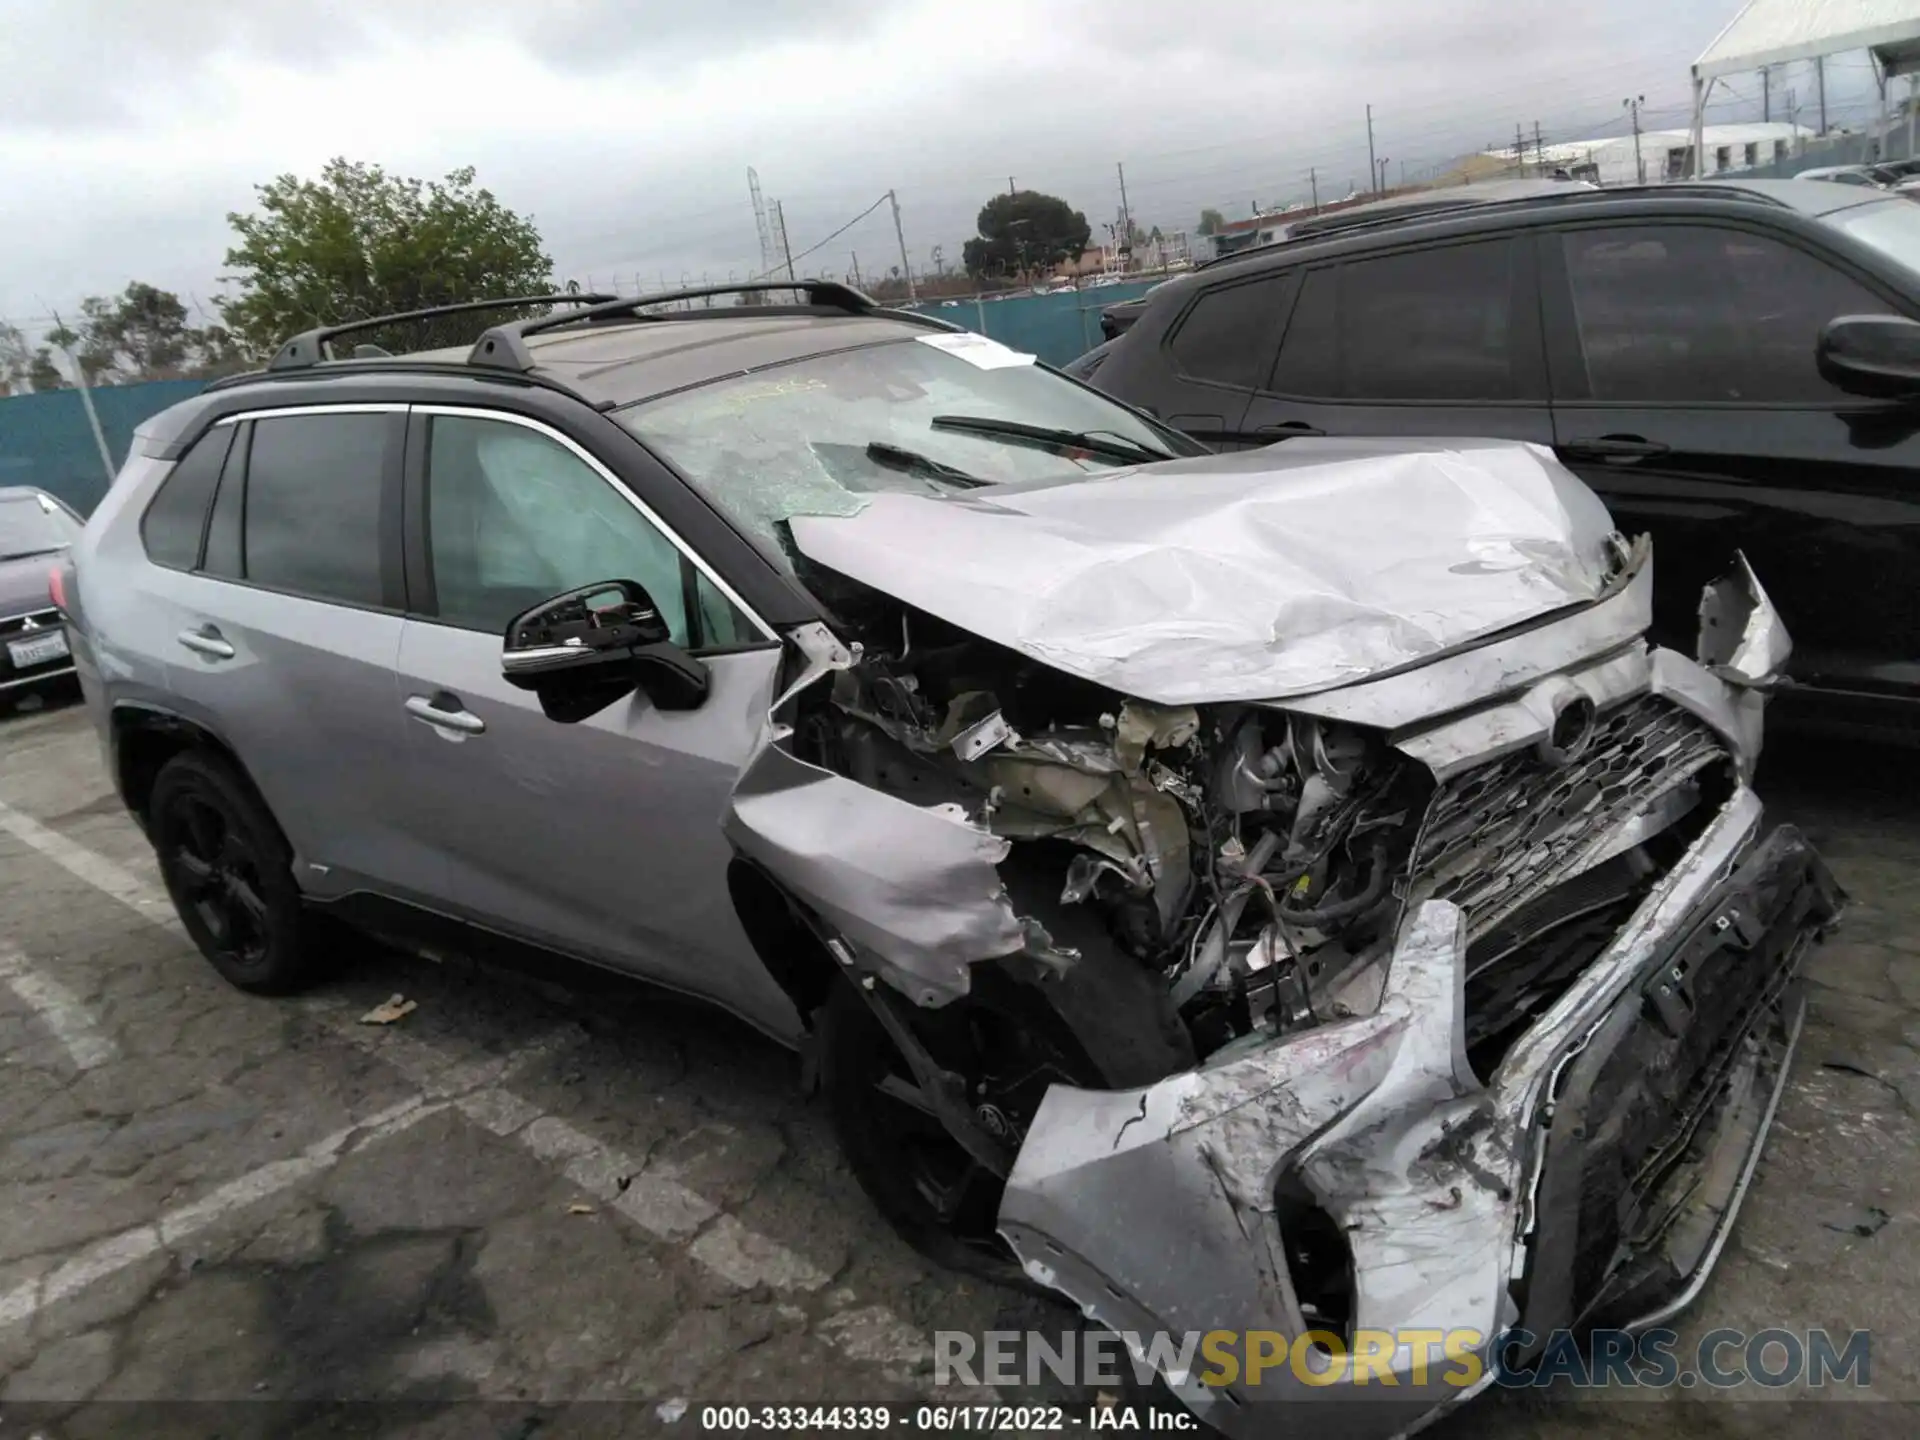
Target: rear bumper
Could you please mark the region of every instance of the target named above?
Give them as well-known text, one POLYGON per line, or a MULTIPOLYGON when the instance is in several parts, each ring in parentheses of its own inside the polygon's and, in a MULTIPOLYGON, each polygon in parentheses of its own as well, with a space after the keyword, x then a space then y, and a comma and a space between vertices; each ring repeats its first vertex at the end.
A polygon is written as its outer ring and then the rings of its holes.
POLYGON ((1198 1414, 1232 1436, 1267 1436, 1306 1424, 1359 1435, 1394 1435, 1491 1382, 1496 1336, 1586 1324, 1652 1324, 1692 1301, 1718 1257, 1770 1122, 1799 1027, 1798 966, 1806 947, 1837 912, 1838 894, 1819 859, 1790 827, 1762 835, 1760 802, 1742 787, 1575 983, 1516 1044, 1483 1086, 1464 1059, 1465 936, 1460 911, 1444 901, 1422 904, 1403 925, 1378 1010, 1131 1093, 1052 1089, 1023 1145, 1000 1212, 1002 1230, 1034 1278, 1061 1290, 1107 1328, 1140 1339, 1216 1335, 1214 1350, 1166 1379, 1198 1414), (1368 1341, 1381 1360, 1366 1374, 1270 1360, 1316 1327, 1368 1341), (1270 1358, 1254 1382, 1247 1364, 1259 1344, 1270 1358), (1345 1401, 1303 1416, 1290 1405, 1345 1401))
POLYGON ((72 634, 55 610, 38 610, 27 614, 0 617, 0 694, 21 690, 74 675, 77 667, 71 651, 72 634), (69 647, 59 656, 23 665, 14 661, 12 645, 41 642, 54 635, 60 636, 69 647))

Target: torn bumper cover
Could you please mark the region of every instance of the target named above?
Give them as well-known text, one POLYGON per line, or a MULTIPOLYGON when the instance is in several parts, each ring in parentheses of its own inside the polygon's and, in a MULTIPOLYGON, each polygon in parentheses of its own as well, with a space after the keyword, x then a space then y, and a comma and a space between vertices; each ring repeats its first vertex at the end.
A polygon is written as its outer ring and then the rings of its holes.
POLYGON ((1490 1380, 1494 1338, 1517 1325, 1539 1336, 1566 1324, 1650 1324, 1690 1302, 1719 1254, 1772 1115, 1800 1020, 1796 967, 1809 940, 1835 915, 1839 897, 1824 866, 1792 828, 1762 834, 1760 801, 1741 787, 1597 958, 1480 1085, 1464 1058, 1465 923, 1457 906, 1430 900, 1405 917, 1377 1010, 1135 1091, 1094 1092, 1054 1086, 1019 1152, 1000 1212, 1001 1230, 1033 1278, 1066 1294, 1094 1320, 1125 1337, 1237 1331, 1238 1373, 1229 1385, 1174 1372, 1166 1380, 1206 1420, 1235 1437, 1273 1434, 1297 1418, 1281 1402, 1330 1398, 1371 1403, 1342 1416, 1342 1432, 1394 1434, 1490 1380), (1292 1364, 1271 1362, 1248 1384, 1247 1332, 1297 1337, 1318 1331, 1332 1370, 1302 1377, 1292 1364), (1360 1334, 1395 1336, 1357 1384, 1350 1348, 1360 1334), (1490 1363, 1478 1385, 1463 1386, 1439 1338, 1490 1363))

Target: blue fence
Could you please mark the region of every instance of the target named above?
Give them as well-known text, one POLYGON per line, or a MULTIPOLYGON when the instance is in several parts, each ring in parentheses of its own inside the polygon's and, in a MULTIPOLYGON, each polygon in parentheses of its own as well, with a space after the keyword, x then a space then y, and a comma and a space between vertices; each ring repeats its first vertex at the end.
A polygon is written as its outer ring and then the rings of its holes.
POLYGON ((1051 364, 1064 365, 1101 342, 1098 313, 1107 306, 1142 295, 1165 277, 1117 285, 1051 294, 922 302, 912 308, 987 336, 1051 364))
MULTIPOLYGON (((55 494, 85 516, 105 493, 109 482, 79 393, 65 390, 0 398, 0 486, 27 485, 55 494)), ((204 388, 200 380, 178 380, 96 388, 90 393, 116 470, 126 459, 134 430, 147 418, 204 388)))

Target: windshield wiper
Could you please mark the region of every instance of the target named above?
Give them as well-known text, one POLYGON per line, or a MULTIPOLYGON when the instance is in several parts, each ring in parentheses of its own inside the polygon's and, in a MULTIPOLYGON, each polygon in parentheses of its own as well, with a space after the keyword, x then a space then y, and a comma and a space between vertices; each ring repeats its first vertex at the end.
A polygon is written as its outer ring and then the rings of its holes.
POLYGON ((69 548, 66 544, 61 544, 24 551, 0 554, 0 563, 59 553, 69 548))
POLYGON ((990 436, 1054 451, 1079 450, 1126 464, 1136 464, 1173 459, 1171 453, 1110 431, 1073 431, 1062 428, 1041 427, 1004 419, 961 415, 940 415, 930 421, 931 428, 990 436))
POLYGON ((914 451, 885 442, 873 441, 866 446, 864 452, 868 459, 881 466, 969 488, 988 486, 993 483, 914 451))

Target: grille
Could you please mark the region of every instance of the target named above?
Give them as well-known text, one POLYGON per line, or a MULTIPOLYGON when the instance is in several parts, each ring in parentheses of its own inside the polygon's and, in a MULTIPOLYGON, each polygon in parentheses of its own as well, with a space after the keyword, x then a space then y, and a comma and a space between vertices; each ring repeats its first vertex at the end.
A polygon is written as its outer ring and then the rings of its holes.
POLYGON ((1601 714, 1585 752, 1561 767, 1524 750, 1442 782, 1431 801, 1411 869, 1410 903, 1439 898, 1458 904, 1468 918, 1469 938, 1477 938, 1584 868, 1589 857, 1615 829, 1658 798, 1726 756, 1721 744, 1704 722, 1661 697, 1644 696, 1601 714))
POLYGON ((60 616, 57 609, 49 608, 0 618, 0 636, 13 636, 25 630, 27 621, 32 620, 36 627, 46 628, 61 624, 60 616))

